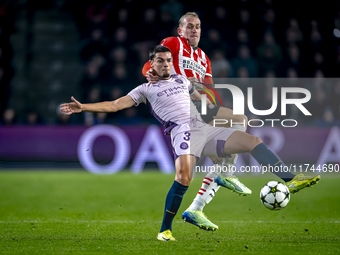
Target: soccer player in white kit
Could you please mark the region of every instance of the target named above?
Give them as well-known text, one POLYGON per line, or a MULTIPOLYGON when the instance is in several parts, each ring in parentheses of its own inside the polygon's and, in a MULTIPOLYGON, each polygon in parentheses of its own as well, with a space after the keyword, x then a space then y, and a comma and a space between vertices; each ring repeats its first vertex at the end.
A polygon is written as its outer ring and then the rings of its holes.
POLYGON ((166 199, 163 219, 160 231, 156 239, 163 241, 173 241, 177 240, 172 236, 172 225, 173 219, 179 208, 183 197, 191 181, 193 172, 193 168, 198 157, 202 155, 224 157, 233 153, 237 153, 250 152, 257 161, 263 165, 278 166, 282 165, 281 161, 262 143, 261 139, 240 131, 225 128, 213 127, 207 124, 202 120, 198 111, 191 101, 190 96, 200 100, 201 96, 186 78, 177 74, 173 75, 170 74, 172 63, 171 51, 166 47, 158 45, 150 51, 150 58, 152 67, 160 77, 160 80, 154 84, 150 83, 146 83, 137 87, 125 96, 114 101, 110 101, 90 104, 82 104, 72 97, 73 102, 62 104, 59 109, 67 115, 84 111, 95 112, 116 112, 142 103, 149 104, 154 115, 166 128, 166 132, 170 134, 173 149, 176 156, 175 165, 176 171, 175 180, 168 193, 166 199))
MULTIPOLYGON (((198 15, 194 12, 189 12, 180 17, 178 31, 179 37, 168 37, 162 40, 160 44, 167 47, 171 50, 173 61, 171 72, 173 74, 179 74, 187 78, 193 82, 197 80, 202 83, 213 84, 210 58, 198 47, 201 34, 201 23, 198 15)), ((203 180, 201 187, 192 203, 182 215, 184 220, 204 229, 215 230, 219 227, 210 221, 203 212, 203 207, 212 200, 221 186, 229 189, 238 194, 243 196, 251 194, 251 190, 244 185, 231 171, 222 171, 220 176, 217 169, 232 169, 239 155, 235 154, 226 158, 214 157, 210 157, 216 170, 208 173, 203 180)), ((204 121, 212 125, 214 118, 221 119, 232 120, 234 124, 231 128, 245 132, 247 124, 247 117, 244 115, 233 115, 233 110, 220 106, 209 103, 209 107, 207 107, 207 115, 201 116, 204 121)), ((149 61, 143 66, 143 73, 147 78, 149 82, 156 82, 160 78, 155 75, 152 75, 152 71, 149 61)), ((211 103, 214 99, 213 92, 203 85, 204 90, 200 90, 199 93, 206 94, 211 103)), ((197 109, 201 109, 201 101, 192 99, 197 109)))

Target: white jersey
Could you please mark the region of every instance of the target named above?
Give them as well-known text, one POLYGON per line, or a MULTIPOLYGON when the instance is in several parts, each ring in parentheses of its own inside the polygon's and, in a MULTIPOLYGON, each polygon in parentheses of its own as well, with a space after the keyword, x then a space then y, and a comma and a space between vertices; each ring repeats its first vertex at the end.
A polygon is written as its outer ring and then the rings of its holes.
POLYGON ((149 105, 152 113, 158 121, 160 121, 166 128, 170 128, 170 130, 166 130, 166 132, 170 131, 175 125, 190 124, 191 119, 195 118, 202 122, 202 120, 199 113, 190 98, 190 91, 194 91, 190 81, 181 75, 175 74, 168 79, 158 81, 155 84, 145 83, 137 87, 127 94, 136 102, 137 107, 141 102, 149 105))
POLYGON ((152 114, 166 127, 165 131, 166 135, 171 133, 171 141, 175 159, 180 155, 190 154, 199 157, 202 155, 225 157, 224 152, 224 143, 235 130, 225 128, 213 127, 205 123, 202 119, 194 104, 190 99, 190 91, 194 91, 189 80, 181 75, 176 74, 165 80, 159 80, 156 84, 146 83, 141 85, 127 94, 132 97, 137 106, 141 103, 148 104, 151 109, 152 114), (212 144, 205 148, 209 141, 212 144))

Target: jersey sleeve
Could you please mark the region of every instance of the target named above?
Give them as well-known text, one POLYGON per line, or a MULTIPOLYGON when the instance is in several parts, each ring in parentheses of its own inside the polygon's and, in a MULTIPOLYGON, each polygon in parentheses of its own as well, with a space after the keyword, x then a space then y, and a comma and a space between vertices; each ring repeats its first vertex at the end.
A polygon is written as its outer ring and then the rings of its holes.
POLYGON ((208 84, 213 85, 213 82, 212 77, 208 76, 205 76, 204 80, 204 84, 208 84))
MULTIPOLYGON (((210 59, 206 56, 207 60, 207 65, 206 76, 204 77, 212 77, 211 63, 210 59)), ((214 84, 212 82, 209 84, 214 84)))
POLYGON ((142 84, 131 91, 127 94, 132 98, 135 103, 135 106, 137 106, 141 103, 146 103, 147 100, 146 95, 146 84, 142 84))
MULTIPOLYGON (((204 79, 204 83, 207 84, 212 85, 215 83, 213 83, 211 67, 211 63, 209 58, 207 57, 206 56, 207 60, 207 69, 206 74, 204 79)), ((205 86, 204 87, 205 91, 200 91, 201 94, 206 94, 208 99, 212 102, 214 102, 215 98, 215 93, 211 90, 205 86)))

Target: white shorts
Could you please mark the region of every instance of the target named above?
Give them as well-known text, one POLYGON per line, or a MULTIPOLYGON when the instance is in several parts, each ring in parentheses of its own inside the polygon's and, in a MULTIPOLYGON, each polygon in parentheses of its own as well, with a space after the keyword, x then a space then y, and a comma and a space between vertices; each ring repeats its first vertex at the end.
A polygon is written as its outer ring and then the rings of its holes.
POLYGON ((235 130, 230 128, 214 127, 209 125, 205 123, 199 123, 194 125, 184 124, 177 126, 171 130, 171 140, 175 159, 179 156, 188 154, 193 155, 197 157, 206 156, 212 156, 225 157, 224 150, 224 146, 225 142, 229 137, 235 130), (205 148, 208 143, 210 145, 205 148))

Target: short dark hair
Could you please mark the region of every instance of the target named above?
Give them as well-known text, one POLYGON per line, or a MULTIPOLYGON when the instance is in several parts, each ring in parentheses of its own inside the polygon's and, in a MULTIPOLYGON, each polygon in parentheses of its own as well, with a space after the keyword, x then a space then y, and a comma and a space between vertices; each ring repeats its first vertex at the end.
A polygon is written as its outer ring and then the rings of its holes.
POLYGON ((153 60, 156 54, 156 53, 163 52, 168 52, 172 53, 171 52, 169 48, 162 45, 158 45, 156 46, 149 51, 149 59, 152 60, 153 60))

